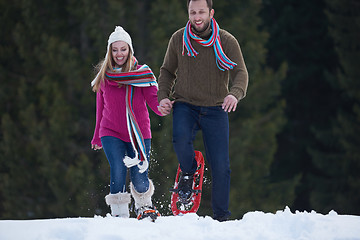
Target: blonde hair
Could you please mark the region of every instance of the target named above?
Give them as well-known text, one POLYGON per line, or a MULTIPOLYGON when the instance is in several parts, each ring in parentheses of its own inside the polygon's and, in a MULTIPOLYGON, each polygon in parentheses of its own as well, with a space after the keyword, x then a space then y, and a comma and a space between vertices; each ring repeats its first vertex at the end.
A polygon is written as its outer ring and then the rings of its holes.
MULTIPOLYGON (((96 91, 100 90, 101 82, 104 82, 105 76, 105 74, 108 69, 112 70, 115 65, 115 61, 113 59, 111 51, 112 51, 112 44, 111 44, 106 55, 106 57, 95 66, 95 71, 97 75, 96 74, 95 82, 92 89, 95 93, 96 91)), ((129 46, 129 54, 126 62, 125 63, 122 68, 122 72, 128 72, 132 70, 132 66, 134 66, 134 61, 132 52, 129 46)))

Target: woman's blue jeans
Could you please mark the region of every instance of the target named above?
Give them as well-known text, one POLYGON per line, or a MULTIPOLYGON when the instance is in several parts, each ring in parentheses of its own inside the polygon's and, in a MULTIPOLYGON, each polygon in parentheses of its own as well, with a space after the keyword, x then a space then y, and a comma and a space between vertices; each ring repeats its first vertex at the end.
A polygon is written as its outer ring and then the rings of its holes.
POLYGON ((214 213, 214 218, 226 217, 230 216, 229 205, 230 181, 229 139, 229 126, 228 113, 223 110, 221 106, 207 107, 196 106, 182 102, 175 102, 173 109, 173 144, 181 169, 185 173, 194 173, 196 170, 196 162, 194 158, 194 149, 193 142, 198 131, 202 131, 204 145, 206 153, 206 158, 211 170, 212 178, 212 205, 214 213))
MULTIPOLYGON (((110 136, 106 136, 101 138, 102 145, 105 153, 110 165, 110 193, 115 194, 121 192, 126 192, 126 178, 128 169, 125 165, 123 161, 124 157, 127 156, 131 158, 135 158, 135 153, 132 146, 131 142, 125 142, 118 138, 110 136)), ((140 193, 144 193, 149 189, 149 185, 148 170, 142 173, 139 172, 138 166, 134 166, 130 168, 130 179, 136 191, 140 193)), ((149 160, 151 144, 151 139, 144 139, 145 143, 147 157, 149 160)))

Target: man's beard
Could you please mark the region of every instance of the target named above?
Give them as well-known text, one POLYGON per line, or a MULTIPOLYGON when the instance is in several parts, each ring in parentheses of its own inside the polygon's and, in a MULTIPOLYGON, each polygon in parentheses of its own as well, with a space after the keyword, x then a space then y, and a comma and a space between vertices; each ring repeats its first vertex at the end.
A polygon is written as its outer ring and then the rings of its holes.
POLYGON ((192 28, 196 30, 197 32, 201 33, 203 32, 209 27, 210 21, 206 21, 208 22, 204 22, 204 26, 200 29, 197 28, 195 24, 191 22, 191 24, 192 28))

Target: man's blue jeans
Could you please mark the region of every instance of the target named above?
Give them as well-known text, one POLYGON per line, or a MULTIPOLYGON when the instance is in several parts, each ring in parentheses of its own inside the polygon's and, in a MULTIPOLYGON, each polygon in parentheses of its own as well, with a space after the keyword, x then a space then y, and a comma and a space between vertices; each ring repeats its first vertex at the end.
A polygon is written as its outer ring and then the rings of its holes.
MULTIPOLYGON (((125 142, 118 138, 110 136, 106 136, 101 138, 102 145, 105 153, 110 165, 110 193, 115 194, 119 192, 126 192, 126 182, 127 168, 123 161, 125 155, 131 158, 135 158, 135 153, 132 146, 131 142, 125 142)), ((142 173, 139 172, 138 166, 134 166, 130 168, 130 179, 134 187, 137 192, 142 193, 146 192, 149 188, 148 170, 142 173)), ((149 160, 151 144, 151 139, 145 139, 145 143, 147 157, 149 160)))
POLYGON ((229 139, 229 125, 228 114, 220 106, 208 107, 201 107, 182 102, 175 102, 173 109, 173 144, 181 169, 185 173, 194 173, 196 170, 196 162, 194 158, 194 149, 193 142, 199 129, 202 131, 204 147, 205 147, 207 163, 209 163, 212 175, 212 205, 214 213, 214 218, 229 217, 230 213, 228 209, 229 205, 230 181, 229 139))

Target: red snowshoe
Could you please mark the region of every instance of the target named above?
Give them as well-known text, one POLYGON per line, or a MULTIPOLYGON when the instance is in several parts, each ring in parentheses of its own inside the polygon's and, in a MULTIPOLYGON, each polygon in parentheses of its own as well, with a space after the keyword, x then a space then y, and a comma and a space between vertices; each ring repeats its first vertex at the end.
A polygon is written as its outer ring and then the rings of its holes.
POLYGON ((177 170, 177 174, 175 179, 174 188, 169 190, 172 192, 171 199, 171 210, 175 216, 181 214, 192 213, 196 213, 200 205, 202 189, 204 169, 204 159, 202 153, 199 151, 195 151, 195 158, 197 162, 197 169, 194 175, 192 182, 191 196, 186 200, 181 199, 179 196, 179 191, 178 186, 180 177, 182 173, 179 165, 177 170))

